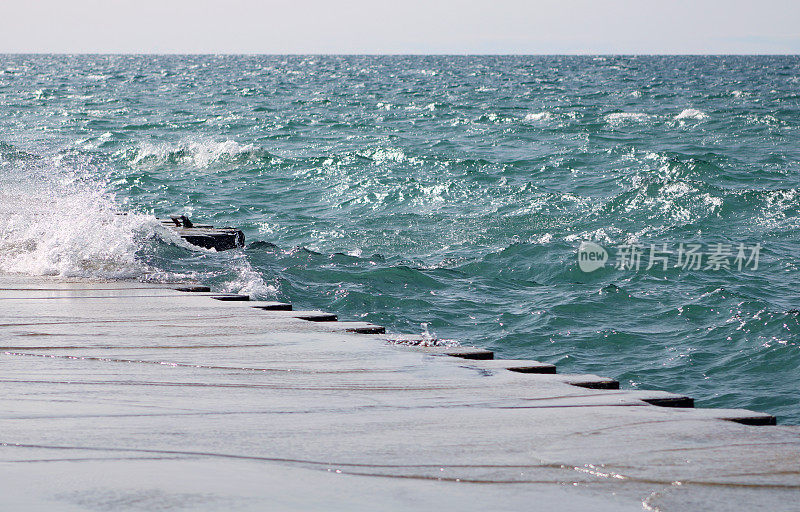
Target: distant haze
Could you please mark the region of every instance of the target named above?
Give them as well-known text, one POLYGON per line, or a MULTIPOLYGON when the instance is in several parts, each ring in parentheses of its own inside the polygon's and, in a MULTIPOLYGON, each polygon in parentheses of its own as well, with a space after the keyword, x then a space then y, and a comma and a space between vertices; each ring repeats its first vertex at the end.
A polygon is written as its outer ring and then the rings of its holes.
POLYGON ((618 54, 797 53, 800 49, 800 3, 795 0, 635 0, 488 0, 474 1, 298 0, 294 1, 216 0, 5 0, 0 11, 0 53, 34 52, 61 53, 428 53, 618 54))

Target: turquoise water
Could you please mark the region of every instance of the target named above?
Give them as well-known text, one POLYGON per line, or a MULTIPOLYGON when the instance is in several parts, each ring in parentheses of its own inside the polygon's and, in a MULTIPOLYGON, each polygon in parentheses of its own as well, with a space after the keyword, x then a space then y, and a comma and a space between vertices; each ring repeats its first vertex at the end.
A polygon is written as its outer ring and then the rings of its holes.
POLYGON ((624 387, 662 389, 694 396, 699 406, 750 408, 775 413, 783 423, 800 423, 798 398, 800 179, 800 57, 414 57, 6 56, 0 63, 0 270, 41 274, 150 279, 197 278, 224 289, 336 312, 343 318, 378 322, 394 332, 424 333, 494 349, 499 357, 532 358, 557 364, 561 372, 591 372, 620 379, 624 387), (612 267, 621 244, 666 244, 675 251, 681 243, 754 247, 761 243, 759 264, 718 270, 643 265, 637 270, 612 267), (193 249, 159 228, 151 216, 185 212, 197 221, 241 227, 249 240, 245 250, 217 253, 193 249), (607 266, 590 273, 580 271, 576 251, 582 241, 595 241, 611 253, 607 266))

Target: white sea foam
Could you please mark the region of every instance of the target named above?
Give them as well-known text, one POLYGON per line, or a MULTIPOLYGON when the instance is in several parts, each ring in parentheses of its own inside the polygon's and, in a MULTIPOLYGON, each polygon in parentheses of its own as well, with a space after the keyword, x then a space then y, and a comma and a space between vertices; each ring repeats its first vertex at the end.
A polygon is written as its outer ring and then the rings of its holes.
POLYGON ((487 121, 495 124, 499 124, 516 122, 519 119, 509 116, 505 116, 492 112, 491 113, 485 114, 479 117, 477 121, 487 121))
POLYGON ((708 115, 704 112, 700 110, 692 108, 684 109, 684 110, 673 119, 678 120, 700 120, 708 118, 708 115))
POLYGON ((33 275, 56 275, 70 277, 113 278, 132 278, 140 276, 147 271, 144 264, 138 261, 135 254, 142 239, 161 229, 154 216, 134 214, 119 215, 119 208, 113 195, 106 192, 102 182, 61 170, 54 166, 45 171, 17 170, 0 175, 0 271, 33 275))
POLYGON ((647 121, 649 117, 647 114, 635 112, 623 112, 619 113, 612 113, 604 116, 605 121, 613 125, 621 124, 631 122, 639 123, 647 121))
POLYGON ((544 234, 531 238, 528 243, 538 245, 547 244, 551 243, 553 239, 553 235, 550 233, 544 233, 544 234))
POLYGON ((545 122, 551 120, 553 116, 550 112, 546 111, 541 111, 543 112, 529 113, 524 116, 524 121, 531 122, 545 122))
POLYGON ((235 253, 231 268, 236 272, 236 277, 225 285, 225 291, 239 294, 248 295, 252 298, 261 299, 272 299, 276 298, 278 290, 276 286, 265 281, 261 274, 256 270, 252 266, 244 253, 235 253))
POLYGON ((565 236, 564 240, 568 242, 587 241, 592 241, 609 244, 613 243, 624 233, 618 228, 612 226, 605 229, 599 228, 593 231, 586 231, 565 236))
POLYGON ((177 144, 157 144, 143 143, 129 153, 133 155, 131 161, 132 165, 140 165, 146 162, 154 160, 159 163, 175 161, 192 165, 199 168, 206 168, 223 158, 241 155, 256 150, 255 146, 248 144, 243 145, 231 140, 223 141, 187 141, 177 144))

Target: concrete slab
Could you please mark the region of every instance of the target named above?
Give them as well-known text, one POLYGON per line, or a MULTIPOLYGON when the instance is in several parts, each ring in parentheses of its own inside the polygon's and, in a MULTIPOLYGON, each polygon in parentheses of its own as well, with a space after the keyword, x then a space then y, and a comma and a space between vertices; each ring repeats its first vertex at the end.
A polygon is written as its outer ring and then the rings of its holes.
POLYGON ((551 364, 533 360, 516 360, 495 359, 491 360, 482 360, 468 363, 470 367, 480 368, 488 370, 505 370, 523 373, 552 374, 556 374, 556 366, 551 364))
POLYGON ((140 283, 69 282, 0 275, 0 461, 2 504, 13 509, 104 510, 131 509, 154 510, 402 510, 439 508, 465 510, 526 510, 532 507, 559 510, 729 510, 756 507, 791 511, 800 496, 800 432, 796 427, 768 426, 771 416, 750 411, 685 408, 691 398, 658 391, 611 389, 613 380, 591 375, 567 375, 509 370, 553 368, 538 362, 465 359, 441 355, 475 350, 461 347, 411 347, 387 343, 388 335, 361 335, 348 331, 372 326, 362 322, 310 321, 296 318, 309 313, 253 309, 247 302, 214 301, 206 292, 180 292, 140 283))

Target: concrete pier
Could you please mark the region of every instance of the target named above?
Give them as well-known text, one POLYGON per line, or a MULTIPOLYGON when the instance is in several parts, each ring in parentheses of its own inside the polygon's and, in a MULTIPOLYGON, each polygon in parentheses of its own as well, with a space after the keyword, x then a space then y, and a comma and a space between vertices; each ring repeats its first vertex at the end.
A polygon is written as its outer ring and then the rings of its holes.
POLYGON ((620 390, 617 381, 594 375, 562 375, 551 365, 529 360, 502 361, 480 348, 415 346, 415 338, 382 333, 380 325, 338 321, 331 313, 300 310, 287 304, 240 300, 193 285, 172 286, 129 282, 96 282, 0 275, 0 510, 382 510, 677 510, 796 510, 800 495, 800 427, 767 426, 775 420, 769 414, 740 410, 694 409, 690 398, 658 391, 620 390))

